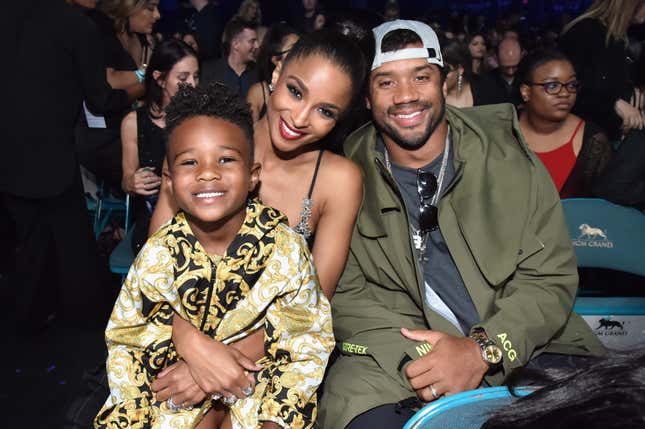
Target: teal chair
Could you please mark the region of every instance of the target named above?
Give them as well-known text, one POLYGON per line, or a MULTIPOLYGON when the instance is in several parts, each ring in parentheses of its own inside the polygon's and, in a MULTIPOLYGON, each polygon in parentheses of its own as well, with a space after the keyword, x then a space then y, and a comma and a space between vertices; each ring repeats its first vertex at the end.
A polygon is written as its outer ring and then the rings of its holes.
MULTIPOLYGON (((567 225, 579 267, 591 267, 611 269, 645 276, 645 214, 635 209, 614 204, 602 199, 586 198, 563 199, 562 202, 567 225)), ((634 291, 637 296, 624 297, 611 295, 611 284, 607 284, 608 297, 578 296, 573 310, 584 318, 602 342, 609 348, 623 350, 645 344, 645 287, 640 291, 634 291)))
POLYGON ((105 228, 112 217, 112 216, 126 211, 126 200, 111 195, 106 189, 104 183, 100 183, 97 187, 96 193, 96 197, 86 194, 86 203, 87 209, 93 213, 93 230, 95 235, 95 239, 98 239, 101 233, 105 228))
POLYGON ((506 386, 500 387, 491 387, 462 392, 457 394, 441 398, 428 404, 416 413, 406 424, 402 429, 478 429, 499 409, 521 397, 531 393, 536 389, 525 387, 515 388, 515 396, 511 394, 506 386))
POLYGON ((115 274, 119 274, 124 279, 135 257, 132 247, 133 229, 130 223, 131 211, 131 196, 127 194, 125 202, 125 236, 114 249, 110 254, 109 261, 110 271, 115 274))

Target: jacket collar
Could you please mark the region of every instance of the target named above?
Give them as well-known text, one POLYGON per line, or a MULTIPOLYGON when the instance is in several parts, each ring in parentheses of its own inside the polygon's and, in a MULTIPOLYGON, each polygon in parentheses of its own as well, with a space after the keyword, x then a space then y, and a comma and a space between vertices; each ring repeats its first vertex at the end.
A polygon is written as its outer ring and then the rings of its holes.
MULTIPOLYGON (((517 119, 511 107, 501 105, 477 110, 466 109, 465 113, 447 105, 446 118, 451 128, 454 152, 455 177, 447 195, 440 204, 439 221, 448 213, 440 208, 447 203, 451 205, 457 218, 461 233, 470 247, 482 274, 493 284, 497 284, 514 270, 525 221, 528 217, 530 174, 524 168, 518 168, 518 162, 527 162, 532 166, 534 161, 519 131, 517 119), (492 115, 499 129, 486 130, 479 124, 489 124, 492 115), (465 180, 467 185, 455 187, 456 183, 465 180), (507 202, 500 202, 498 198, 505 198, 507 202), (494 225, 506 225, 499 229, 494 225), (502 127, 504 121, 510 125, 502 127)), ((358 231, 365 237, 378 238, 388 236, 384 214, 391 210, 405 211, 398 190, 391 175, 385 167, 383 155, 376 147, 377 131, 373 123, 368 123, 353 134, 346 143, 346 155, 360 165, 363 169, 365 188, 363 203, 357 222, 358 231)), ((452 231, 443 231, 447 241, 452 231)))

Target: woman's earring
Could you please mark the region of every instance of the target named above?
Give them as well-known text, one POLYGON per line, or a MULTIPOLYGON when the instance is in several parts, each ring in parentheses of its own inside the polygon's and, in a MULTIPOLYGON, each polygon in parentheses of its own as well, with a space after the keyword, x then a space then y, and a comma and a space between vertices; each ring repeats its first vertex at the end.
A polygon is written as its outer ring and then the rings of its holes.
POLYGON ((458 93, 461 93, 463 88, 463 73, 459 73, 458 77, 457 86, 458 93))
POLYGON ((273 83, 269 83, 268 88, 269 88, 269 92, 272 93, 274 91, 274 87, 273 83))

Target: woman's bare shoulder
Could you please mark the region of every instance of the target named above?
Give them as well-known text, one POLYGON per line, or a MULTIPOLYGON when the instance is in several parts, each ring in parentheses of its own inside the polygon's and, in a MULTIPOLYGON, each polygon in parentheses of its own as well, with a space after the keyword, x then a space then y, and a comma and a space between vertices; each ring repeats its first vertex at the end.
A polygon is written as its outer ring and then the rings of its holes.
POLYGON ((362 175, 360 167, 352 161, 340 155, 325 150, 320 173, 323 185, 327 189, 335 193, 346 191, 350 193, 354 193, 362 187, 362 175))

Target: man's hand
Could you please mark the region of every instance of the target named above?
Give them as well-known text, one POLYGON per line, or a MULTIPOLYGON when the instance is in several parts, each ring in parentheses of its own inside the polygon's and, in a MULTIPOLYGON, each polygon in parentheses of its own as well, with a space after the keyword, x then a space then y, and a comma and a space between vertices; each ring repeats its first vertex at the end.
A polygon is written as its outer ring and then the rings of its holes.
POLYGON ((407 378, 420 399, 426 402, 432 401, 443 395, 451 395, 462 391, 475 389, 479 386, 488 368, 488 364, 483 360, 480 347, 471 339, 464 337, 456 337, 441 332, 429 330, 408 330, 404 328, 400 331, 405 337, 416 341, 426 341, 432 345, 431 351, 408 365, 405 370, 407 378), (430 385, 434 388, 435 396, 430 385))
POLYGON ((164 369, 158 376, 151 386, 152 390, 156 393, 156 397, 158 401, 163 402, 172 397, 173 403, 184 408, 192 406, 204 400, 207 395, 195 382, 185 362, 180 361, 164 369))

